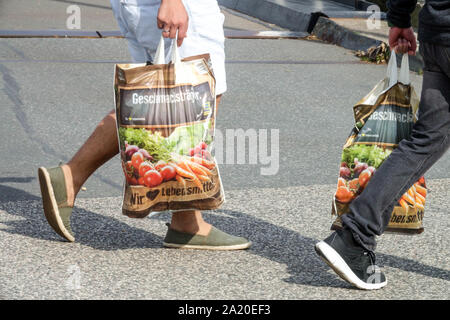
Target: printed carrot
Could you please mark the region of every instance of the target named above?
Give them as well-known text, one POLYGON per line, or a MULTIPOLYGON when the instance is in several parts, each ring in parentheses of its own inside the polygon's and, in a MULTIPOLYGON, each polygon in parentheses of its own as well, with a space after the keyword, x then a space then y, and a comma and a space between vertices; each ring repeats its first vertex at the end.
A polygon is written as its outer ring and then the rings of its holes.
POLYGON ((424 210, 425 198, 423 196, 416 192, 415 197, 415 208, 422 211, 424 210))
POLYGON ((416 198, 416 202, 415 207, 418 209, 423 211, 424 209, 424 204, 419 200, 421 199, 416 198))
POLYGON ((195 175, 183 169, 179 166, 174 164, 171 164, 175 169, 178 175, 182 176, 184 178, 195 179, 195 175))
POLYGON ((423 204, 421 200, 419 199, 421 198, 416 197, 415 200, 416 205, 417 203, 422 204, 423 204))
POLYGON ((425 197, 423 197, 420 193, 416 193, 416 200, 417 198, 420 199, 421 203, 424 204, 425 204, 425 197))
POLYGON ((200 190, 203 190, 203 185, 201 181, 200 181, 198 177, 194 177, 196 178, 192 180, 195 184, 200 190))
POLYGON ((407 192, 408 194, 409 195, 413 198, 415 197, 415 195, 413 187, 411 187, 410 190, 409 188, 407 192))
POLYGON ((180 167, 182 169, 190 173, 192 173, 192 172, 188 165, 183 161, 180 161, 175 164, 180 167))
MULTIPOLYGON (((212 174, 209 169, 208 169, 205 167, 199 165, 198 167, 188 162, 187 164, 188 164, 192 172, 194 173, 198 176, 205 176, 207 177, 211 175, 212 174)), ((208 179, 209 181, 209 178, 208 179)))
POLYGON ((187 160, 186 159, 186 164, 190 167, 192 171, 202 175, 212 175, 212 172, 207 168, 197 163, 187 160))
POLYGON ((414 206, 415 202, 415 199, 411 197, 408 193, 404 193, 406 194, 403 194, 401 198, 408 203, 409 203, 414 206))
POLYGON ((417 183, 415 184, 416 190, 416 191, 424 197, 426 197, 427 193, 427 189, 421 186, 417 183))
POLYGON ((179 166, 174 164, 172 164, 174 167, 177 173, 178 174, 183 177, 191 179, 196 185, 198 187, 203 190, 203 186, 201 182, 197 177, 196 175, 183 169, 179 166))
POLYGON ((183 185, 183 187, 186 187, 186 182, 184 178, 178 174, 176 174, 175 178, 179 183, 183 185))
POLYGON ((192 162, 188 161, 182 161, 177 164, 181 167, 181 168, 196 176, 199 180, 204 181, 210 181, 210 180, 207 176, 206 172, 201 168, 204 168, 205 170, 209 170, 199 165, 198 169, 192 166, 191 165, 192 162))
POLYGON ((404 201, 402 197, 399 201, 400 204, 402 208, 404 208, 407 212, 409 207, 408 205, 405 200, 404 201))
POLYGON ((197 175, 198 179, 201 181, 211 181, 209 177, 205 175, 197 175))
POLYGON ((192 169, 190 165, 190 161, 188 160, 181 160, 176 164, 179 166, 183 169, 189 172, 193 173, 192 169))
POLYGON ((214 168, 215 165, 214 162, 206 160, 206 159, 198 157, 193 156, 190 160, 193 162, 200 164, 203 166, 208 167, 206 168, 210 169, 214 168))

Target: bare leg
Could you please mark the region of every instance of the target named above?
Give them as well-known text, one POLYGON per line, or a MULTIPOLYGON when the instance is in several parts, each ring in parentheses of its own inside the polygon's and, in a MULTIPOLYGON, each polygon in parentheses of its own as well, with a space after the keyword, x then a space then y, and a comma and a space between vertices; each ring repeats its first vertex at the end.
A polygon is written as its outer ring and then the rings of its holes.
MULTIPOLYGON (((63 171, 66 179, 66 186, 69 204, 73 205, 76 197, 82 186, 92 173, 94 173, 98 168, 117 154, 119 150, 116 125, 116 115, 113 109, 97 126, 95 130, 83 145, 68 163, 62 166, 63 171)), ((202 217, 201 212, 197 210, 182 211, 172 215, 171 228, 176 230, 193 234, 207 235, 211 229, 211 225, 205 222, 202 217)), ((216 104, 218 107, 221 96, 217 96, 216 104)))
POLYGON ((66 187, 68 195, 68 202, 73 205, 75 199, 80 189, 90 175, 102 165, 116 155, 119 151, 117 135, 115 110, 113 110, 106 116, 105 116, 88 139, 68 163, 62 166, 66 180, 66 187))

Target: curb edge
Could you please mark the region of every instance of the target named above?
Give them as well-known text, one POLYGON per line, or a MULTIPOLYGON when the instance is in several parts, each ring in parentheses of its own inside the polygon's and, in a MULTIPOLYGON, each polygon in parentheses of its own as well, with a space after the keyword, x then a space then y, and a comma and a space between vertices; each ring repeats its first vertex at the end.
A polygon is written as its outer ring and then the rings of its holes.
MULTIPOLYGON (((320 16, 314 25, 309 24, 315 22, 312 18, 313 14, 299 12, 276 4, 265 0, 218 0, 219 4, 225 7, 248 15, 293 31, 308 31, 322 41, 355 51, 365 51, 371 47, 380 45, 383 41, 374 39, 360 34, 354 31, 339 25, 325 16, 320 16)), ((421 72, 423 69, 423 60, 418 51, 415 56, 410 56, 410 71, 421 72)), ((367 4, 371 2, 363 1, 367 4)))

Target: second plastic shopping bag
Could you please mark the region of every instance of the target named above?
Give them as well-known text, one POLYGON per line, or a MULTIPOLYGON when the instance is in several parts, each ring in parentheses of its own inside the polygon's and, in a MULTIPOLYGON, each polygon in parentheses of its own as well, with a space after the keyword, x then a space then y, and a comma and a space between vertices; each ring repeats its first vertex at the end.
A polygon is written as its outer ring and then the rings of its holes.
MULTIPOLYGON (((417 113, 419 101, 409 79, 408 54, 403 55, 401 64, 400 75, 397 74, 397 65, 395 53, 393 51, 387 69, 387 77, 376 85, 373 90, 353 107, 355 124, 343 148, 337 188, 333 200, 332 213, 339 216, 332 225, 332 229, 342 228, 340 216, 348 212, 350 203, 361 194, 373 175, 383 162, 397 146, 401 140, 409 137, 413 125, 417 120, 417 113)), ((423 226, 422 222, 427 191, 423 176, 402 196, 392 212, 392 216, 388 225, 387 231, 406 233, 419 233, 423 231, 423 226)))

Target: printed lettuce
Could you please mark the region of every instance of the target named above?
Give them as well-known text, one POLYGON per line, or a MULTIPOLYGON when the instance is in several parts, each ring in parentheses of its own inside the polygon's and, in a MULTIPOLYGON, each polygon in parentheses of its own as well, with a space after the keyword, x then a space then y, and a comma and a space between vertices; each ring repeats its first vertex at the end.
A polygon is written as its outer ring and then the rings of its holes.
POLYGON ((364 162, 373 167, 378 168, 382 163, 390 154, 392 150, 382 148, 375 145, 367 145, 357 144, 343 150, 342 157, 342 162, 346 162, 350 166, 354 166, 354 159, 357 158, 359 162, 364 162))
POLYGON ((119 128, 119 137, 123 150, 124 146, 123 145, 125 141, 130 145, 135 145, 148 151, 151 156, 156 160, 154 161, 162 160, 168 162, 171 158, 171 154, 174 150, 175 145, 166 139, 158 132, 150 133, 152 132, 145 129, 123 128, 119 128))
POLYGON ((204 123, 198 123, 193 125, 177 127, 170 135, 170 136, 166 138, 170 144, 174 146, 174 152, 184 155, 188 154, 189 150, 197 145, 203 141, 209 145, 211 143, 212 139, 208 132, 208 125, 204 123))

